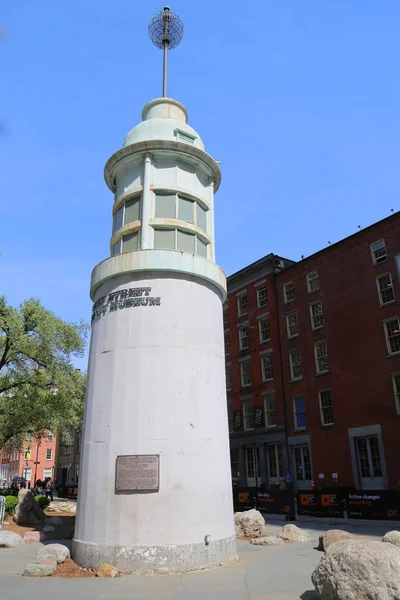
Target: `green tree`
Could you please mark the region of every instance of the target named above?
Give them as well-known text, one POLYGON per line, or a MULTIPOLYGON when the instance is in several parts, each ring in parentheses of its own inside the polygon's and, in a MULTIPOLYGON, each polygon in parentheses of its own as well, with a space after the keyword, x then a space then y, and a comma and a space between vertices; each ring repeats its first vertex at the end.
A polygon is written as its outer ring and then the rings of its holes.
POLYGON ((7 304, 5 297, 0 295, 0 447, 6 444, 15 442, 26 434, 42 437, 44 430, 51 430, 69 427, 79 430, 82 425, 86 377, 75 368, 72 362, 74 357, 81 357, 84 353, 88 328, 83 322, 78 324, 64 322, 42 306, 38 300, 34 299, 27 300, 17 309, 7 304))

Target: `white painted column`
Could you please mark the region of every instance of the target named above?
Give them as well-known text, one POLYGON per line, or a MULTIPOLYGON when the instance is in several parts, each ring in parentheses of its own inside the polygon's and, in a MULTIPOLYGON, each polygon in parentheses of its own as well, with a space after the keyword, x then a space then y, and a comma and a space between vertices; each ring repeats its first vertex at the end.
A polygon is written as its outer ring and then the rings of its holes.
POLYGON ((149 234, 150 194, 151 172, 151 154, 146 152, 144 162, 143 187, 142 199, 141 222, 141 245, 140 243, 141 250, 149 249, 149 234))
POLYGON ((210 178, 209 183, 210 193, 209 191, 210 212, 209 210, 210 224, 209 222, 210 230, 209 234, 212 240, 211 249, 212 251, 209 259, 215 262, 215 236, 214 213, 214 179, 210 178))

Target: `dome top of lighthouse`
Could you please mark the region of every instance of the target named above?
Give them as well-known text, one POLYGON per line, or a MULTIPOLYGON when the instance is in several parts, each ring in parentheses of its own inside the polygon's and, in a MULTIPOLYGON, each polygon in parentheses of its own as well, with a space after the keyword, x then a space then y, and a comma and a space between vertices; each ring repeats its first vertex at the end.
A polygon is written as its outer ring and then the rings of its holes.
POLYGON ((127 135, 124 141, 123 147, 141 142, 153 140, 179 141, 196 147, 204 150, 204 145, 198 133, 191 127, 187 124, 188 114, 185 107, 177 101, 169 98, 158 98, 147 103, 143 109, 142 114, 143 121, 133 128, 127 135))

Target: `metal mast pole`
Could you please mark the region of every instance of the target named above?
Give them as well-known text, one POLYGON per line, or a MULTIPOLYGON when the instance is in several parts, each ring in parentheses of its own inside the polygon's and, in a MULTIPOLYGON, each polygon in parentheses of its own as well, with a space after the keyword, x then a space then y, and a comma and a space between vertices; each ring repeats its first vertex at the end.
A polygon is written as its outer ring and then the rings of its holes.
POLYGON ((163 50, 163 80, 162 97, 167 97, 168 63, 168 51, 179 45, 183 37, 183 24, 177 15, 170 11, 169 7, 165 5, 164 10, 154 15, 149 24, 149 35, 154 45, 163 50))
POLYGON ((168 46, 167 42, 164 42, 163 55, 163 91, 162 95, 163 97, 167 97, 167 87, 168 65, 168 46))

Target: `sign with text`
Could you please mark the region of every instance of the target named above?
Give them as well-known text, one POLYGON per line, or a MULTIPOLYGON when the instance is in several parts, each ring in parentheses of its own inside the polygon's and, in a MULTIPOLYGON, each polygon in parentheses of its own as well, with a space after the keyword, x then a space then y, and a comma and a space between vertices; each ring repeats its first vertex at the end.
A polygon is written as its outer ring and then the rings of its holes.
POLYGON ((297 495, 297 511, 299 515, 306 515, 318 517, 335 517, 340 518, 344 517, 344 508, 345 494, 339 490, 330 492, 308 490, 306 491, 299 491, 297 495))
POLYGON ((281 490, 257 488, 239 487, 234 489, 233 494, 234 506, 235 510, 240 511, 256 508, 261 511, 272 514, 291 514, 294 510, 293 494, 286 490, 281 490))
POLYGON ((92 310, 92 317, 91 321, 93 322, 95 318, 101 317, 105 315, 107 311, 111 312, 131 307, 150 306, 161 306, 161 298, 159 297, 150 296, 151 287, 139 287, 137 288, 133 288, 123 289, 109 294, 98 299, 94 304, 92 310))
POLYGON ((116 483, 115 488, 117 493, 142 492, 159 492, 159 455, 126 455, 124 456, 117 456, 116 463, 116 483))
POLYGON ((347 509, 349 518, 381 519, 385 520, 396 519, 400 519, 400 490, 361 490, 348 493, 347 500, 347 509))

